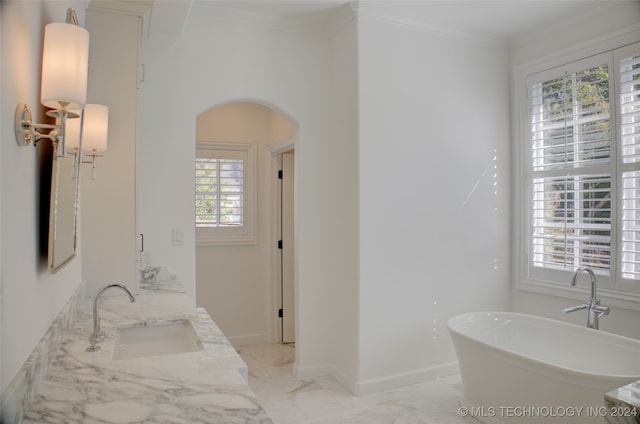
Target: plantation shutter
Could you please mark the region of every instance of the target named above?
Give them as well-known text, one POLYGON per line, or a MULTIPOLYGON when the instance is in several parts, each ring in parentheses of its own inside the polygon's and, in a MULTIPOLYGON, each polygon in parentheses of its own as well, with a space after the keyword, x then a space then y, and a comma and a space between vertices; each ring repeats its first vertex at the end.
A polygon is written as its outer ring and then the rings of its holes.
POLYGON ((608 275, 611 268, 612 213, 612 176, 616 167, 612 158, 611 114, 608 55, 603 55, 540 73, 528 79, 530 112, 531 180, 531 266, 540 268, 572 271, 580 266, 588 266, 601 274, 608 275))
POLYGON ((622 207, 621 220, 621 275, 623 279, 640 280, 640 116, 640 44, 636 44, 616 52, 616 63, 618 67, 619 89, 620 142, 621 146, 621 203, 622 207))
POLYGON ((198 155, 196 162, 195 195, 196 227, 240 227, 244 225, 244 189, 246 152, 235 151, 198 150, 198 155))

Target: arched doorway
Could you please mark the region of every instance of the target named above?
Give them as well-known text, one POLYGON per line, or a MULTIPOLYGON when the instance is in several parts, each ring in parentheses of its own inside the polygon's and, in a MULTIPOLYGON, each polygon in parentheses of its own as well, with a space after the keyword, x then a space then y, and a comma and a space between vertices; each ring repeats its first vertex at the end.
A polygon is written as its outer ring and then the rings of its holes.
MULTIPOLYGON (((215 106, 198 115, 196 121, 196 293, 198 306, 204 306, 225 334, 234 345, 283 341, 282 321, 295 317, 293 310, 280 313, 287 293, 282 291, 282 279, 295 274, 280 268, 287 265, 283 251, 278 248, 283 228, 282 224, 280 182, 278 175, 282 145, 292 152, 297 127, 280 112, 266 105, 249 101, 238 101, 215 106)), ((281 244, 284 250, 294 246, 287 246, 281 244)))

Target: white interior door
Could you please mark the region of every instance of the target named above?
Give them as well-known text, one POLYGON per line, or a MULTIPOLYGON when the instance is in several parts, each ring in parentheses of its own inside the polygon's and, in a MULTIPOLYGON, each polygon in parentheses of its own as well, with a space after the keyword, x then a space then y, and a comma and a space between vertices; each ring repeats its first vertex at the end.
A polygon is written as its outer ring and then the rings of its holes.
POLYGON ((282 343, 295 343, 295 297, 294 256, 294 153, 282 153, 281 207, 282 231, 282 252, 281 250, 282 266, 281 274, 282 280, 282 343))

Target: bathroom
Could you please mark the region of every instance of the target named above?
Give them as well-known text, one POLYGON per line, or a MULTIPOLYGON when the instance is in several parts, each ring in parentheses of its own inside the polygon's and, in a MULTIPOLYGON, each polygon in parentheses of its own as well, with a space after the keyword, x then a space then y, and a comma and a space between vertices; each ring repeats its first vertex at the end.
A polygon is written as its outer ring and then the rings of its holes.
MULTIPOLYGON (((354 394, 363 395, 427 380, 455 371, 456 355, 445 325, 449 316, 480 310, 511 310, 584 325, 584 312, 562 315, 562 309, 586 301, 588 291, 569 288, 570 272, 562 292, 523 285, 518 266, 519 181, 513 149, 518 140, 513 94, 515 70, 534 61, 588 48, 631 28, 637 39, 640 5, 635 1, 598 4, 569 10, 569 3, 558 2, 557 16, 576 15, 560 21, 532 7, 528 14, 541 20, 525 26, 522 10, 498 1, 456 4, 431 3, 427 14, 414 3, 391 7, 385 2, 335 3, 335 10, 294 7, 290 14, 277 4, 240 10, 222 2, 193 2, 186 8, 169 9, 172 2, 155 2, 148 34, 144 35, 140 59, 145 71, 139 94, 137 180, 137 222, 153 264, 161 265, 175 273, 196 305, 206 302, 197 298, 196 253, 192 187, 197 115, 213 107, 235 101, 252 101, 275 109, 296 126, 296 282, 296 374, 302 378, 329 374, 354 394), (184 230, 183 245, 173 245, 172 234, 175 229, 184 230)), ((39 105, 39 73, 42 31, 46 23, 63 20, 68 6, 78 10, 81 24, 89 1, 54 2, 3 2, 2 7, 2 183, 1 200, 2 312, 1 353, 2 385, 4 389, 80 283, 89 281, 98 266, 110 267, 108 255, 87 257, 84 250, 60 272, 51 275, 43 265, 38 240, 38 165, 33 149, 15 145, 12 117, 17 102, 39 105)), ((610 299, 601 291, 601 302, 612 309, 601 321, 600 330, 640 339, 638 302, 610 299)), ((258 335, 273 342, 272 304, 266 299, 249 332, 224 332, 229 339, 258 335)), ((111 190, 99 168, 109 160, 109 151, 98 163, 97 181, 83 178, 81 211, 93 207, 88 203, 111 190)), ((260 289, 269 294, 272 282, 266 277, 260 289)), ((243 304, 234 312, 244 320, 243 304)), ((105 215, 114 205, 103 205, 105 215)))

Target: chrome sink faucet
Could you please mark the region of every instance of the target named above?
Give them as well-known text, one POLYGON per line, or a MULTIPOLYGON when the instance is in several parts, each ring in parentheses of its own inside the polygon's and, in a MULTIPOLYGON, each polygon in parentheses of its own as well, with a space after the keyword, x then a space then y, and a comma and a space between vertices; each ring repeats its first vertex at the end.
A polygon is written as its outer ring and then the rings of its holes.
POLYGON ((112 283, 104 286, 99 289, 96 294, 93 303, 93 332, 89 338, 91 346, 86 349, 89 352, 94 352, 100 349, 100 346, 95 345, 104 341, 104 333, 100 329, 100 321, 98 315, 98 310, 97 305, 100 295, 106 290, 113 287, 119 288, 125 291, 129 297, 130 302, 132 303, 136 301, 135 296, 131 290, 123 284, 117 283, 112 283))
POLYGON ((580 305, 564 309, 562 313, 569 313, 584 309, 588 310, 587 328, 599 329, 599 318, 605 315, 608 315, 610 311, 609 307, 600 305, 600 299, 597 298, 596 293, 596 276, 592 269, 584 266, 577 269, 573 275, 571 282, 571 286, 576 286, 579 275, 583 272, 589 273, 591 284, 591 297, 587 303, 580 305))

